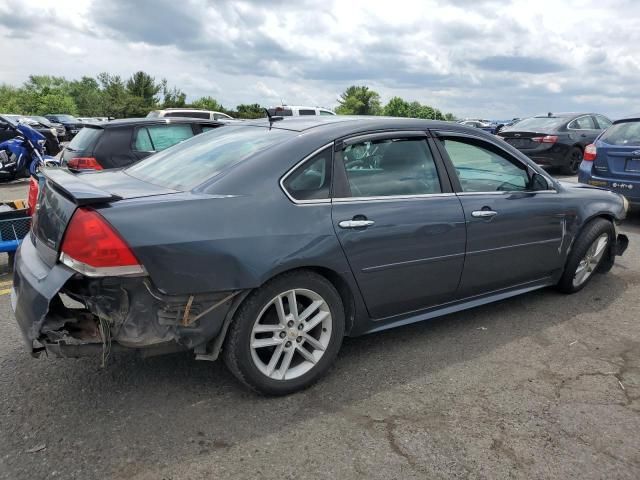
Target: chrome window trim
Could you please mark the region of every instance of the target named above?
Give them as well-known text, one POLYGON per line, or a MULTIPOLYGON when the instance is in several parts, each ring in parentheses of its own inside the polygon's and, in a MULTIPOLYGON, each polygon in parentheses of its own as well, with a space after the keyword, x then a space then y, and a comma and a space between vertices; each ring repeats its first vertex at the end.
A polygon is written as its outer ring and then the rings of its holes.
MULTIPOLYGON (((332 148, 334 144, 333 141, 317 149, 298 162, 285 173, 281 178, 279 182, 280 188, 291 202, 298 205, 306 205, 331 204, 331 197, 324 199, 300 200, 295 199, 287 190, 284 185, 284 183, 288 177, 294 173, 298 168, 311 158, 324 150, 328 148, 332 148)), ((332 184, 333 182, 333 174, 332 176, 332 184)))
POLYGON ((346 203, 357 203, 373 201, 393 201, 412 200, 425 199, 437 197, 451 197, 457 195, 452 192, 445 192, 443 193, 424 194, 408 195, 373 196, 365 197, 341 197, 333 198, 332 201, 339 204, 346 203))
POLYGON ((557 195, 558 191, 554 189, 549 189, 547 190, 526 190, 504 191, 497 191, 475 192, 458 192, 457 195, 461 196, 484 195, 507 195, 519 193, 535 194, 544 193, 552 193, 557 195))
MULTIPOLYGON (((580 119, 586 117, 592 117, 592 115, 590 114, 585 114, 587 115, 582 115, 570 121, 567 125, 567 130, 575 131, 579 131, 592 130, 598 129, 595 125, 595 123, 593 128, 571 128, 570 125, 575 122, 576 122, 580 119)), ((591 121, 594 122, 594 118, 591 118, 591 121)))

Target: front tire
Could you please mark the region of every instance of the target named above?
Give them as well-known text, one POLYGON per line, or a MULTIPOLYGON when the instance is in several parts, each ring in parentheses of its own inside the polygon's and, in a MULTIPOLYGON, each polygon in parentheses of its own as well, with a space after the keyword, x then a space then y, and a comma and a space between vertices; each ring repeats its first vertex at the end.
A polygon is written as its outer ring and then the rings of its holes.
POLYGON ((557 286, 559 290, 565 293, 574 293, 584 288, 591 279, 594 273, 606 270, 607 260, 614 237, 614 229, 611 222, 602 218, 597 218, 588 223, 575 241, 566 263, 565 270, 557 286))
POLYGON ((345 328, 344 307, 340 296, 333 285, 326 278, 309 271, 297 271, 276 277, 250 294, 240 307, 231 325, 225 343, 223 358, 230 371, 246 386, 260 393, 270 395, 285 395, 309 387, 328 371, 335 359, 342 343, 345 328))

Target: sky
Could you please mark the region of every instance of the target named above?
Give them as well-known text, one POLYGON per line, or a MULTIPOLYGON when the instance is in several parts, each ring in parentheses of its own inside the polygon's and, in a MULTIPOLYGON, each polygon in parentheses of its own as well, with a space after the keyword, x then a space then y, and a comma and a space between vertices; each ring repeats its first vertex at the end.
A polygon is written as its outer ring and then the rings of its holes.
POLYGON ((19 86, 32 74, 51 74, 72 79, 105 71, 127 77, 141 69, 184 90, 190 99, 210 95, 230 109, 241 103, 305 105, 335 107, 340 94, 350 85, 366 85, 380 93, 383 104, 395 95, 425 103, 462 118, 508 119, 553 111, 594 111, 615 118, 640 110, 640 0, 451 0, 447 1, 273 0, 214 1, 200 0, 39 0, 34 2, 0 0, 0 41, 2 56, 0 82, 19 86))

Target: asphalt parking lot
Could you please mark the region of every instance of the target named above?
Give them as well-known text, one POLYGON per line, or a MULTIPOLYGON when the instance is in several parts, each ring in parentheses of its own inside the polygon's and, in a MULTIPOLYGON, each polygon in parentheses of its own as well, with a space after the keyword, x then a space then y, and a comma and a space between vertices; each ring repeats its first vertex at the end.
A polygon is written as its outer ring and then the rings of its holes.
MULTIPOLYGON (((640 479, 640 215, 634 214, 620 229, 630 236, 630 248, 607 276, 599 275, 580 293, 568 297, 549 289, 420 324, 345 341, 335 367, 324 380, 307 391, 284 398, 261 398, 242 389, 221 363, 195 362, 188 354, 142 359, 126 354, 112 355, 103 369, 99 360, 32 359, 25 351, 11 313, 6 255, 0 260, 0 479, 74 478, 197 479, 208 478, 422 478, 487 478, 640 479)), ((25 198, 26 182, 0 186, 0 199, 25 198)))

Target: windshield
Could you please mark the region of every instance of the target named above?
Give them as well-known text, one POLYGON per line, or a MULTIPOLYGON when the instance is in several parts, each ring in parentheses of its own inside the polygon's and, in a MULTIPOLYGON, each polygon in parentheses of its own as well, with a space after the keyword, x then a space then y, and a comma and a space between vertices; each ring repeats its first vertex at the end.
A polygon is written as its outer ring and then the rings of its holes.
POLYGON ((51 126, 51 124, 49 120, 44 117, 40 116, 30 116, 29 118, 46 126, 51 126))
POLYGON ((636 146, 640 145, 640 121, 631 121, 629 122, 624 122, 615 124, 605 131, 600 138, 601 141, 611 145, 625 146, 627 145, 632 146, 636 146))
POLYGON ((153 184, 179 190, 190 190, 228 168, 257 153, 284 141, 296 133, 287 130, 240 126, 220 128, 207 133, 203 133, 151 156, 124 170, 130 175, 153 184))
POLYGON ((531 117, 517 122, 508 129, 511 130, 520 130, 531 131, 548 130, 556 128, 565 123, 569 119, 566 117, 531 117))
POLYGON ((70 115, 55 115, 55 116, 59 121, 68 122, 78 122, 80 121, 76 118, 70 115))

